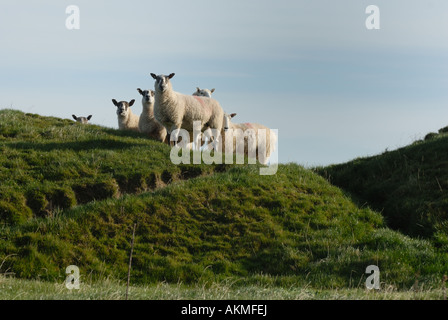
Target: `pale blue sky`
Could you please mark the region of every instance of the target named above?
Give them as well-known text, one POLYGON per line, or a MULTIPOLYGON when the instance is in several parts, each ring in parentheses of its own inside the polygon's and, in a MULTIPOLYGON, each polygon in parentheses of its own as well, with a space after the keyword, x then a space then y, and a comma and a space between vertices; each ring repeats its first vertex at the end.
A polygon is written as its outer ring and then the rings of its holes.
MULTIPOLYGON (((191 94, 196 87, 217 88, 214 95, 226 111, 239 113, 234 122, 257 122, 279 130, 279 162, 293 161, 306 165, 323 165, 347 161, 359 156, 373 155, 405 145, 448 124, 448 2, 443 0, 426 1, 300 0, 285 1, 241 0, 211 1, 200 0, 180 1, 77 1, 23 1, 1 0, 0 5, 0 108, 11 108, 70 119, 72 113, 82 117, 93 113, 92 123, 117 128, 116 114, 111 99, 141 101, 136 88, 153 88, 154 82, 149 73, 177 73, 172 81, 175 91, 191 94), (367 30, 365 9, 372 3, 380 8, 381 30, 367 30), (80 30, 66 30, 67 5, 77 5, 80 10, 80 30)), ((139 102, 133 106, 135 113, 140 113, 141 107, 139 102)))

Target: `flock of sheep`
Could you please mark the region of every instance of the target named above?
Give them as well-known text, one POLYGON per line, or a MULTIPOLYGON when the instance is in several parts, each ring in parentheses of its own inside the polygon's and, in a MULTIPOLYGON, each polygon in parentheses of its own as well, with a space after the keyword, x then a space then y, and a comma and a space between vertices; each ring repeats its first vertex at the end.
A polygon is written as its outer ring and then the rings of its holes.
MULTIPOLYGON (((117 107, 116 113, 118 118, 118 125, 120 130, 130 130, 143 133, 156 140, 168 144, 172 141, 178 141, 178 136, 174 136, 179 129, 183 129, 189 132, 191 138, 189 146, 191 148, 193 144, 193 122, 200 121, 201 131, 205 133, 210 129, 216 129, 222 138, 224 146, 226 134, 230 128, 233 135, 233 152, 244 152, 247 156, 248 150, 258 150, 260 163, 266 163, 273 149, 272 143, 276 143, 276 136, 265 126, 254 123, 235 124, 230 121, 237 113, 228 114, 224 112, 218 101, 212 98, 212 94, 216 89, 198 89, 191 95, 187 95, 174 91, 170 80, 174 77, 174 73, 167 75, 156 75, 152 72, 150 75, 155 79, 154 90, 143 90, 138 87, 137 91, 142 95, 142 111, 140 115, 135 115, 131 109, 135 101, 118 101, 112 99, 113 104, 117 107), (244 149, 237 148, 236 142, 239 134, 244 136, 240 137, 244 140, 244 149), (265 155, 260 156, 259 146, 266 147, 265 155), (251 139, 244 133, 249 130, 256 135, 251 139), (263 129, 266 134, 259 134, 263 129)), ((82 123, 87 123, 92 116, 84 117, 72 116, 75 120, 82 123)), ((213 145, 216 151, 217 138, 213 145)), ((212 136, 210 140, 214 140, 212 136)))

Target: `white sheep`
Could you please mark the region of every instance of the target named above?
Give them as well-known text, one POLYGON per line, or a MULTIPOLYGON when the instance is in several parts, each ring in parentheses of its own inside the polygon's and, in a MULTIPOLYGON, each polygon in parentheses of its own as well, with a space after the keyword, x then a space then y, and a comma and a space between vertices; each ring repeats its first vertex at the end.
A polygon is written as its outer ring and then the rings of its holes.
POLYGON ((255 157, 257 153, 259 162, 263 164, 267 164, 271 154, 274 150, 277 138, 274 132, 273 132, 267 127, 263 125, 255 123, 232 123, 231 119, 236 116, 236 113, 228 114, 224 112, 223 121, 222 141, 223 151, 225 150, 225 143, 227 136, 230 132, 229 129, 233 129, 233 147, 232 149, 233 153, 239 152, 236 142, 239 141, 244 141, 244 155, 250 155, 247 151, 252 150, 255 157), (264 150, 260 150, 259 146, 266 146, 266 152, 264 155, 264 150), (262 134, 257 130, 264 129, 267 134, 262 134), (251 138, 250 131, 247 130, 252 130, 254 133, 254 138, 251 138), (271 134, 272 136, 272 142, 271 139, 271 134))
POLYGON ((150 137, 162 142, 169 142, 166 140, 167 132, 165 128, 161 123, 156 120, 154 116, 154 112, 155 92, 152 90, 142 90, 138 87, 137 90, 142 96, 142 112, 140 116, 138 125, 140 132, 147 134, 150 137))
POLYGON ((197 96, 203 96, 211 98, 212 96, 212 94, 215 90, 215 88, 211 89, 200 89, 198 86, 197 89, 192 95, 197 96))
POLYGON ((133 98, 130 102, 124 101, 117 102, 115 99, 112 99, 113 104, 117 107, 117 111, 116 111, 118 119, 118 125, 120 130, 128 130, 135 131, 139 132, 139 116, 133 113, 130 107, 134 104, 135 100, 133 98))
MULTIPOLYGON (((209 128, 216 129, 220 136, 223 120, 223 110, 218 101, 207 97, 186 95, 173 91, 170 80, 175 76, 174 72, 169 75, 156 75, 152 72, 151 75, 155 80, 155 97, 154 114, 156 119, 165 126, 169 134, 175 130, 181 128, 187 130, 190 134, 190 142, 193 141, 193 121, 199 121, 201 126, 201 132, 209 128)), ((216 137, 214 144, 216 150, 218 143, 219 137, 216 137)), ((177 136, 173 141, 177 141, 177 136)))
MULTIPOLYGON (((212 96, 212 94, 215 90, 215 88, 209 89, 201 89, 198 87, 196 87, 197 90, 191 95, 196 96, 202 96, 211 98, 212 96)), ((209 136, 211 135, 211 132, 209 128, 206 133, 208 137, 209 136)), ((209 139, 207 137, 204 142, 205 145, 209 139)))
POLYGON ((92 115, 90 115, 87 117, 77 117, 77 116, 73 114, 72 116, 74 120, 78 122, 83 124, 87 124, 92 117, 92 115))

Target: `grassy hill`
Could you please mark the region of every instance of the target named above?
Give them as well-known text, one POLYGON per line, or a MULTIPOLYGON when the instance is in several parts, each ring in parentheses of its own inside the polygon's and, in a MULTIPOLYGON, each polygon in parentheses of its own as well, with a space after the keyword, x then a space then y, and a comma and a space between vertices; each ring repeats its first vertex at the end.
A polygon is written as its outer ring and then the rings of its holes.
POLYGON ((62 282, 66 278, 65 269, 68 265, 77 265, 85 279, 95 280, 110 277, 121 280, 126 278, 133 225, 137 224, 132 269, 132 282, 145 284, 163 282, 193 284, 234 279, 243 285, 260 282, 281 285, 301 285, 321 288, 362 287, 366 277, 365 270, 371 263, 380 267, 382 283, 399 288, 408 288, 417 280, 440 286, 440 280, 447 269, 448 254, 435 248, 430 241, 412 238, 388 229, 381 214, 366 207, 360 207, 339 189, 317 174, 296 164, 280 165, 276 175, 260 177, 257 166, 249 165, 173 165, 169 159, 169 147, 136 133, 128 133, 91 125, 83 126, 68 120, 46 117, 9 110, 0 110, 0 117, 0 266, 0 272, 14 273, 16 277, 62 282))
POLYGON ((13 224, 23 222, 35 217, 51 216, 62 210, 93 201, 111 198, 117 198, 124 194, 133 194, 156 189, 174 181, 210 173, 215 170, 225 170, 225 166, 212 166, 198 165, 194 166, 174 165, 167 159, 170 150, 168 146, 145 138, 137 133, 114 130, 91 125, 84 126, 70 120, 47 117, 10 110, 2 110, 0 114, 0 149, 1 153, 0 164, 0 218, 3 223, 13 224))
POLYGON ((424 141, 420 140, 408 146, 376 156, 356 159, 347 163, 320 168, 316 170, 330 182, 349 192, 358 204, 365 204, 382 213, 385 218, 385 223, 389 227, 414 237, 421 237, 431 240, 433 244, 443 250, 448 252, 448 135, 441 129, 440 134, 432 133, 427 135, 424 141))

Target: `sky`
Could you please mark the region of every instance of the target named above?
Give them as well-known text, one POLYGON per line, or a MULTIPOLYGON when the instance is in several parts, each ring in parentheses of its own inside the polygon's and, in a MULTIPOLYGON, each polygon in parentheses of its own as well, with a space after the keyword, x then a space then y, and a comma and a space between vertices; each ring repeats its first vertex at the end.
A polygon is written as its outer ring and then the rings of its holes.
POLYGON ((140 96, 136 89, 154 89, 154 81, 149 74, 176 74, 172 81, 174 91, 192 95, 196 88, 216 88, 213 96, 228 113, 238 113, 233 122, 256 122, 279 131, 278 159, 280 163, 295 162, 307 166, 335 164, 396 149, 448 125, 448 0, 414 0, 290 0, 218 0, 112 1, 58 0, 22 1, 0 0, 0 108, 10 108, 38 114, 71 119, 72 114, 79 116, 93 115, 91 123, 118 129, 117 117, 111 99, 138 101, 132 108, 138 115, 141 111, 140 96), (65 22, 72 17, 66 10, 71 4, 79 7, 79 29, 68 29, 65 22), (373 3, 379 10, 379 29, 367 29, 366 22, 372 14, 365 9, 373 3))

